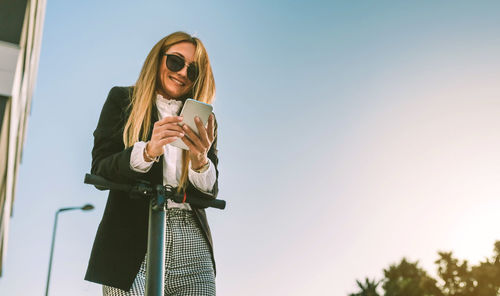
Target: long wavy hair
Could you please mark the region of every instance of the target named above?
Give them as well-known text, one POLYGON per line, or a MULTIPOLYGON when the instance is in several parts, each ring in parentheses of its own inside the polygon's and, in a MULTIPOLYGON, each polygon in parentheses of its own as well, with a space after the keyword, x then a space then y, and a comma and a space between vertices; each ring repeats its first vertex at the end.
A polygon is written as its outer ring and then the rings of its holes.
MULTIPOLYGON (((158 75, 163 54, 173 45, 182 42, 188 42, 193 44, 195 48, 194 60, 198 66, 199 72, 197 79, 194 82, 190 91, 186 96, 211 105, 215 98, 215 83, 208 55, 204 46, 201 40, 186 33, 178 31, 171 34, 165 37, 155 44, 149 53, 145 61, 132 93, 131 101, 129 106, 130 114, 124 128, 123 135, 123 141, 126 147, 132 146, 138 141, 148 141, 150 137, 151 122, 155 103, 156 93, 161 84, 158 75)), ((188 151, 184 150, 182 155, 183 163, 181 178, 178 185, 179 192, 183 191, 187 185, 188 173, 190 162, 188 151)))

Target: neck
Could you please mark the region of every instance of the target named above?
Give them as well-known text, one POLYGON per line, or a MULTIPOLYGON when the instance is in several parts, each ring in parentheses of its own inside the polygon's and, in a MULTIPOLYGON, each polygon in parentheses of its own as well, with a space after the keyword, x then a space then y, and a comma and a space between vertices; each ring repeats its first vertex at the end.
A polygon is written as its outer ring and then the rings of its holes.
POLYGON ((166 92, 160 89, 156 91, 158 92, 157 93, 161 95, 164 98, 170 100, 180 100, 179 98, 175 98, 166 94, 166 92))

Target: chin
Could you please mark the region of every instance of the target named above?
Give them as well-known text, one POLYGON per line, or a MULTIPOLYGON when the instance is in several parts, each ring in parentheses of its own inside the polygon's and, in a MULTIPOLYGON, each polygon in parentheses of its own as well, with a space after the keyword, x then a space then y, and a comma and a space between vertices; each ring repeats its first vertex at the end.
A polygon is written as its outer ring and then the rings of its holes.
POLYGON ((163 88, 166 94, 171 97, 176 98, 182 94, 182 91, 178 89, 178 88, 174 86, 175 87, 169 86, 164 86, 163 88))
POLYGON ((186 91, 173 91, 167 90, 166 94, 173 98, 178 99, 184 100, 185 99, 190 97, 190 92, 186 91))

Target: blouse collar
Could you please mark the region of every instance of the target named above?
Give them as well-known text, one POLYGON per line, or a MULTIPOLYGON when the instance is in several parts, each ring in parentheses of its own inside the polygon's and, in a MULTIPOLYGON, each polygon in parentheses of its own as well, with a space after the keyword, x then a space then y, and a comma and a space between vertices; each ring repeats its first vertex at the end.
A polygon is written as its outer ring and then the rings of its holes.
POLYGON ((181 100, 168 99, 164 97, 160 94, 156 94, 156 104, 160 109, 165 110, 169 110, 172 112, 177 113, 180 108, 182 107, 183 103, 181 100))

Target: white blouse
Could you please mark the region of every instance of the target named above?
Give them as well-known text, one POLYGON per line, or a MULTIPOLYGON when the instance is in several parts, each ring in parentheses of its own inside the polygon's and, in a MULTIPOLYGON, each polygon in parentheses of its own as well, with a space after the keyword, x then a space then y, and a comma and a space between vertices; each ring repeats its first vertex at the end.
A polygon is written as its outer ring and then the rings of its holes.
MULTIPOLYGON (((177 188, 182 172, 182 149, 168 144, 164 146, 163 169, 163 185, 170 185, 177 188)), ((211 192, 216 180, 216 174, 215 167, 210 159, 208 159, 209 165, 208 169, 201 173, 197 173, 190 166, 188 172, 188 180, 199 190, 207 193, 211 192)), ((131 153, 130 166, 134 171, 145 173, 149 171, 154 162, 148 162, 144 160, 143 153, 147 142, 140 141, 135 143, 131 153)), ((181 101, 167 99, 157 93, 156 103, 159 113, 159 118, 163 118, 169 116, 176 116, 184 103, 181 101)), ((168 200, 167 205, 168 208, 179 208, 191 210, 189 203, 178 203, 168 200)))

